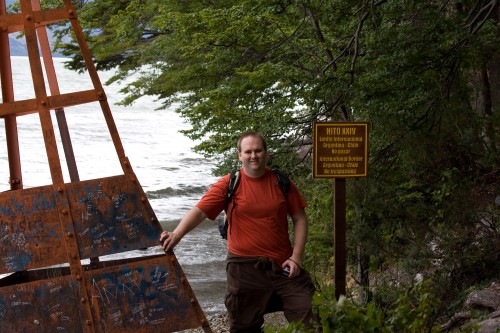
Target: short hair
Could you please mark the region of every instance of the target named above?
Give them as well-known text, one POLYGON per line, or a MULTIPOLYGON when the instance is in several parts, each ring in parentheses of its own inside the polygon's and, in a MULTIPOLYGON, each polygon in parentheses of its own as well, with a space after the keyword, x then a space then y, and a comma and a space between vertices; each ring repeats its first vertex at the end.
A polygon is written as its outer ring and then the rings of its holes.
POLYGON ((252 131, 247 131, 240 135, 240 136, 237 142, 237 146, 238 152, 241 152, 241 143, 244 138, 249 137, 255 137, 259 138, 262 142, 264 150, 267 151, 267 146, 266 141, 262 134, 258 133, 260 132, 252 131))

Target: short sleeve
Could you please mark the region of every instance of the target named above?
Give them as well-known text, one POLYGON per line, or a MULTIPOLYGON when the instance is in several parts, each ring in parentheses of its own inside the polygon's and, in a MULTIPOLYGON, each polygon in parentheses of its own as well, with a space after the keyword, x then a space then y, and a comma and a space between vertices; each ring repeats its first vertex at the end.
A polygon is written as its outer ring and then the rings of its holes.
POLYGON ((206 214, 209 219, 215 220, 220 213, 224 210, 225 206, 227 193, 228 189, 229 179, 229 175, 226 175, 213 184, 196 205, 200 209, 206 214))
POLYGON ((291 216, 307 207, 307 203, 297 188, 295 184, 291 181, 287 200, 287 204, 288 214, 291 216))

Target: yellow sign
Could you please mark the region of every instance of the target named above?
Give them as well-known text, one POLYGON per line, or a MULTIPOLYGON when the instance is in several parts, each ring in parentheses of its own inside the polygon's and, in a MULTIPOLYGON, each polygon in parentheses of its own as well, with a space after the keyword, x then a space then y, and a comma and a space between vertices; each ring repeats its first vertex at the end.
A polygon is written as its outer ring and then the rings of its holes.
POLYGON ((368 147, 368 123, 362 122, 314 122, 313 167, 313 178, 354 178, 367 177, 368 147))

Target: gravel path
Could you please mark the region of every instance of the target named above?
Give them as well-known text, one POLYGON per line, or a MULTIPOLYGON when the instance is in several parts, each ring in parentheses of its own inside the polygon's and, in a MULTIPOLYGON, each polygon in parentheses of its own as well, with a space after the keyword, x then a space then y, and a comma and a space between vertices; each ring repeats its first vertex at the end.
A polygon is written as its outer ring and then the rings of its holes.
MULTIPOLYGON (((229 329, 227 317, 227 313, 214 314, 216 315, 207 316, 207 319, 210 323, 211 330, 215 333, 228 333, 229 329)), ((288 325, 288 323, 282 312, 276 312, 274 313, 266 314, 264 318, 265 320, 265 324, 271 325, 277 327, 284 327, 288 325)), ((186 333, 190 332, 195 333, 203 333, 203 329, 199 328, 198 329, 182 331, 186 333)))

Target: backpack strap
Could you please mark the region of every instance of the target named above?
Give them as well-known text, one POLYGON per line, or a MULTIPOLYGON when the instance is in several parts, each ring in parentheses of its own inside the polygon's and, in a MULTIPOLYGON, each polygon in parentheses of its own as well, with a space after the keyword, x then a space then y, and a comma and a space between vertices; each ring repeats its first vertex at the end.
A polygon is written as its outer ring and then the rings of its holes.
POLYGON ((286 174, 277 168, 275 167, 271 169, 274 172, 278 179, 278 183, 282 190, 285 197, 286 199, 288 196, 289 190, 291 185, 290 184, 291 182, 287 174, 286 174))
POLYGON ((238 169, 233 169, 230 174, 227 196, 226 201, 226 210, 229 203, 232 199, 236 188, 239 183, 240 175, 240 170, 238 169))
POLYGON ((230 174, 228 188, 225 205, 225 209, 224 219, 219 222, 218 228, 222 238, 227 240, 227 234, 229 227, 230 221, 229 216, 235 208, 234 203, 232 207, 231 212, 227 212, 229 204, 232 200, 237 186, 238 186, 240 178, 240 169, 233 169, 230 174))

